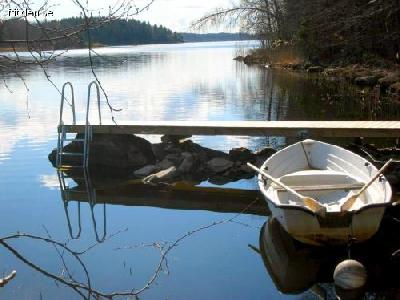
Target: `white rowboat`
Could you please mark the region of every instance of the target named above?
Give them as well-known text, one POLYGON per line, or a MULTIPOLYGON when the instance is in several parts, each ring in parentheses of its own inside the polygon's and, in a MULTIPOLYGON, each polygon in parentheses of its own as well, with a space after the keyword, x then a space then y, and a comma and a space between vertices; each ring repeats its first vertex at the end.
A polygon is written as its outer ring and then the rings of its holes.
POLYGON ((387 166, 378 171, 376 167, 360 156, 337 146, 313 140, 306 140, 287 147, 270 157, 260 169, 268 174, 258 176, 260 189, 266 199, 272 214, 289 234, 301 242, 317 245, 330 244, 346 244, 350 238, 355 238, 357 242, 369 239, 378 229, 386 207, 391 202, 392 190, 384 175, 379 176, 387 166))

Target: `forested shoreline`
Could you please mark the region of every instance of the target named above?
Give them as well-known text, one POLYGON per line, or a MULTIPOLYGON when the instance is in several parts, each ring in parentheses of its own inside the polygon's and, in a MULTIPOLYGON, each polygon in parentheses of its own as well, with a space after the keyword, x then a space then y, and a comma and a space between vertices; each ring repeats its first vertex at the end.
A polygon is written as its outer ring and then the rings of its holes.
POLYGON ((313 63, 323 64, 374 63, 383 60, 400 63, 400 0, 334 0, 240 0, 230 7, 216 9, 196 22, 197 27, 202 27, 219 23, 239 22, 242 31, 254 34, 262 41, 265 49, 274 49, 282 47, 285 51, 289 47, 296 50, 304 59, 313 63))
POLYGON ((331 1, 309 1, 301 0, 299 1, 288 1, 288 18, 294 22, 290 25, 288 34, 293 36, 301 50, 312 60, 323 63, 354 63, 361 62, 373 64, 381 59, 399 63, 400 39, 400 0, 361 0, 349 1, 345 0, 331 1))
MULTIPOLYGON (((65 49, 87 47, 90 34, 90 41, 93 46, 107 46, 128 45, 151 44, 164 44, 190 42, 231 41, 250 39, 257 39, 254 35, 243 33, 228 33, 224 32, 214 33, 190 33, 186 32, 180 33, 175 32, 161 25, 152 25, 148 22, 144 22, 133 19, 126 20, 120 19, 104 22, 101 17, 91 17, 90 21, 93 25, 89 31, 89 35, 87 30, 82 30, 78 33, 68 38, 53 40, 52 43, 43 41, 44 49, 65 49)), ((26 40, 28 35, 30 40, 46 40, 46 34, 42 31, 45 29, 50 38, 57 33, 68 33, 69 29, 83 27, 85 23, 83 18, 72 17, 55 21, 51 21, 42 23, 42 28, 31 26, 26 27, 26 22, 22 19, 12 19, 0 25, 0 40, 26 40)))
POLYGON ((196 21, 196 27, 201 28, 216 24, 225 24, 234 22, 241 25, 241 30, 255 35, 262 42, 262 48, 254 49, 235 58, 247 64, 256 64, 270 68, 281 68, 295 70, 303 70, 309 73, 322 73, 332 79, 344 79, 363 87, 373 87, 378 95, 381 92, 387 93, 400 101, 400 0, 279 0, 240 0, 225 8, 218 8, 196 21))
MULTIPOLYGON (((161 25, 152 25, 148 23, 132 19, 126 20, 120 19, 104 22, 102 17, 92 17, 89 22, 99 25, 91 26, 90 31, 84 30, 68 38, 54 40, 50 42, 43 41, 44 48, 52 48, 57 49, 87 47, 89 40, 94 46, 99 45, 107 45, 111 46, 120 45, 124 45, 166 43, 181 43, 183 40, 179 33, 174 32, 167 28, 161 25)), ((84 18, 74 17, 54 21, 42 22, 42 28, 27 25, 23 19, 15 19, 7 20, 2 26, 0 23, 0 40, 26 40, 28 36, 30 40, 49 39, 61 32, 66 33, 71 28, 79 28, 79 26, 84 26, 85 22, 84 18)))
POLYGON ((229 41, 250 40, 254 40, 258 38, 253 35, 245 33, 229 33, 225 32, 213 33, 206 33, 200 34, 201 33, 184 32, 180 33, 185 43, 186 42, 202 42, 225 41, 229 41))

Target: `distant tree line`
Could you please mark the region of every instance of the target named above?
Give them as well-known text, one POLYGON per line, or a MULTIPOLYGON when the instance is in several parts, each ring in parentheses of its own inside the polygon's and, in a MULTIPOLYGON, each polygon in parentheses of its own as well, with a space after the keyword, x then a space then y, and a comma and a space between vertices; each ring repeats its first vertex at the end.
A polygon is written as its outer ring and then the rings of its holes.
POLYGON ((306 56, 315 61, 325 61, 330 62, 349 59, 354 61, 377 57, 400 62, 400 0, 264 0, 238 0, 237 3, 228 8, 218 8, 194 23, 194 28, 212 24, 226 22, 239 22, 243 30, 256 34, 266 47, 276 46, 283 43, 293 45, 300 48, 306 56))
POLYGON ((245 33, 228 33, 224 32, 216 33, 207 33, 205 34, 191 33, 184 32, 179 34, 182 36, 184 42, 203 42, 224 41, 230 41, 251 40, 255 39, 257 38, 253 35, 245 33))
MULTIPOLYGON (((112 45, 150 44, 155 43, 176 43, 183 42, 182 37, 177 33, 160 25, 152 25, 147 22, 143 22, 132 19, 126 20, 122 19, 118 19, 107 22, 102 26, 102 17, 91 17, 90 20, 93 24, 100 24, 97 26, 91 26, 90 30, 84 30, 71 38, 65 39, 61 39, 54 41, 52 46, 59 49, 75 47, 83 47, 87 45, 90 37, 91 44, 112 45)), ((0 23, 0 40, 24 40, 29 38, 31 40, 39 39, 43 34, 43 28, 37 28, 37 26, 26 26, 26 22, 22 19, 10 19, 2 27, 0 23)), ((76 28, 84 24, 83 18, 76 18, 68 18, 55 21, 42 22, 42 27, 46 28, 51 37, 51 31, 58 32, 67 32, 69 28, 76 28)))

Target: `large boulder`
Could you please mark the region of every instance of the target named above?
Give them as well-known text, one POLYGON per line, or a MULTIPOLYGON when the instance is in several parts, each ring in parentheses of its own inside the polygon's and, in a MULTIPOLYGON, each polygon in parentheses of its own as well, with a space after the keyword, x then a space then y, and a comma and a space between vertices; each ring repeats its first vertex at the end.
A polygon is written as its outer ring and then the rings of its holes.
MULTIPOLYGON (((130 134, 94 134, 92 140, 89 145, 89 167, 98 167, 116 169, 135 170, 155 163, 155 157, 153 153, 151 143, 144 139, 130 134)), ((83 153, 83 142, 73 142, 63 147, 63 152, 79 153, 83 153)), ((83 157, 77 156, 71 156, 65 155, 63 158, 63 163, 70 165, 82 165, 83 157)), ((49 156, 49 158, 54 165, 55 162, 55 149, 49 156)), ((83 138, 83 134, 78 134, 77 138, 83 138)))
POLYGON ((101 165, 109 167, 118 168, 138 169, 144 166, 155 163, 155 157, 152 151, 151 143, 144 139, 134 135, 124 134, 113 135, 101 134, 95 134, 90 144, 89 160, 89 164, 96 165, 101 165))
POLYGON ((233 167, 234 163, 228 159, 222 158, 217 157, 210 160, 207 164, 207 168, 213 172, 214 173, 219 174, 217 173, 222 173, 233 167))
POLYGON ((149 165, 135 171, 134 174, 135 176, 140 177, 145 177, 155 172, 156 170, 157 169, 155 165, 149 165))
POLYGON ((255 155, 248 149, 243 147, 239 148, 235 148, 229 151, 229 157, 232 161, 249 162, 253 161, 255 159, 255 155))
POLYGON ((157 172, 159 173, 152 174, 146 177, 143 181, 146 183, 165 183, 170 182, 177 178, 179 174, 176 167, 175 166, 171 166, 170 168, 157 172))
POLYGON ((324 71, 324 68, 320 66, 311 66, 307 68, 307 72, 310 73, 320 73, 324 71))
POLYGON ((228 154, 218 150, 208 149, 210 148, 202 147, 201 145, 197 144, 190 140, 187 140, 179 145, 181 151, 191 153, 199 162, 204 163, 214 158, 224 158, 228 159, 229 158, 228 154))
POLYGON ((182 153, 182 157, 184 158, 181 164, 179 165, 178 170, 181 173, 188 173, 193 169, 195 160, 194 159, 193 155, 187 152, 183 152, 185 153, 182 153))
POLYGON ((274 148, 269 147, 265 147, 265 148, 259 150, 255 152, 255 156, 260 157, 267 158, 276 153, 277 149, 276 151, 274 148))
POLYGON ((378 82, 382 89, 385 90, 397 82, 400 82, 400 75, 398 74, 392 74, 388 75, 379 79, 378 82))
POLYGON ((324 70, 324 74, 329 77, 335 77, 340 76, 343 71, 341 68, 327 68, 324 70))
POLYGON ((156 167, 158 170, 162 170, 167 169, 175 165, 174 164, 174 163, 166 158, 164 158, 161 162, 157 163, 156 167))
POLYGON ((190 135, 165 135, 161 137, 161 141, 164 143, 169 143, 178 144, 183 141, 191 137, 190 135))
POLYGON ((232 59, 238 61, 242 61, 246 58, 245 57, 240 55, 232 59))
POLYGON ((362 77, 357 77, 354 79, 354 83, 357 85, 364 86, 373 86, 377 84, 378 80, 379 79, 375 76, 360 76, 362 77))
POLYGON ((184 158, 183 159, 182 153, 170 153, 172 154, 167 154, 164 159, 165 159, 171 162, 175 165, 178 165, 182 162, 184 158))
POLYGON ((172 157, 178 157, 180 156, 182 151, 181 146, 181 145, 175 143, 165 142, 161 142, 163 143, 158 143, 152 144, 152 150, 157 161, 161 161, 167 157, 170 158, 175 159, 172 157))
POLYGON ((243 59, 243 62, 248 65, 256 64, 265 65, 267 62, 267 57, 261 54, 257 53, 253 53, 253 54, 246 55, 243 59))
POLYGON ((400 96, 400 81, 398 82, 397 82, 393 84, 389 87, 389 93, 393 96, 400 96))
POLYGON ((259 167, 271 156, 276 153, 276 150, 270 147, 266 147, 254 153, 256 157, 256 165, 259 167))
MULTIPOLYGON (((149 183, 164 183, 184 180, 189 181, 201 182, 207 180, 223 183, 254 177, 254 171, 246 166, 247 162, 256 163, 269 157, 275 150, 268 148, 253 154, 248 148, 237 148, 230 150, 228 154, 222 151, 210 149, 197 144, 190 140, 180 141, 172 141, 168 139, 161 143, 153 144, 142 138, 127 134, 112 135, 102 134, 95 134, 90 144, 89 168, 96 174, 105 174, 111 178, 118 176, 128 176, 132 178, 140 178, 149 183)), ((64 147, 64 152, 83 153, 83 142, 72 142, 64 147)), ((63 163, 70 165, 82 165, 82 157, 74 156, 66 156, 63 163)), ((51 159, 55 164, 55 151, 50 155, 51 159)), ((84 138, 81 134, 76 138, 84 138)))
POLYGON ((160 161, 161 160, 165 157, 166 153, 166 145, 163 143, 155 143, 151 145, 152 149, 152 151, 156 159, 156 160, 160 161))

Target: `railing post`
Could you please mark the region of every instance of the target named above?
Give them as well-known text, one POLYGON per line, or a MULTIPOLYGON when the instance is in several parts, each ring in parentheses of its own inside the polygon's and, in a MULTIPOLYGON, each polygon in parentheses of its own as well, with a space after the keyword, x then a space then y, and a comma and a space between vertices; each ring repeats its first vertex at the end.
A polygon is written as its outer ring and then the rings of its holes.
POLYGON ((73 121, 73 125, 76 125, 76 115, 74 97, 74 91, 73 86, 71 82, 67 82, 63 84, 61 96, 60 112, 59 121, 59 125, 63 125, 63 115, 64 101, 66 101, 65 94, 65 87, 68 86, 70 87, 71 91, 71 105, 73 121))
POLYGON ((98 85, 96 81, 92 81, 88 86, 88 95, 86 111, 85 135, 84 137, 85 141, 84 144, 84 167, 88 169, 89 153, 89 144, 92 138, 92 131, 90 127, 89 117, 90 109, 91 88, 94 84, 96 88, 97 103, 99 120, 99 123, 101 126, 102 122, 101 117, 100 96, 100 90, 98 85))
POLYGON ((86 119, 86 125, 89 125, 89 112, 90 106, 91 88, 94 84, 96 88, 97 104, 98 108, 99 124, 102 125, 101 115, 100 98, 100 89, 96 81, 92 81, 88 86, 88 98, 87 102, 86 119))
POLYGON ((61 98, 58 129, 57 149, 56 160, 56 165, 58 168, 61 164, 61 154, 63 146, 63 142, 66 134, 63 125, 64 125, 63 116, 64 102, 66 101, 65 94, 65 90, 66 86, 69 86, 71 90, 71 106, 73 122, 73 125, 76 125, 76 113, 75 109, 74 92, 73 86, 71 82, 65 82, 62 88, 61 97, 61 98))

